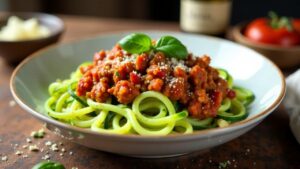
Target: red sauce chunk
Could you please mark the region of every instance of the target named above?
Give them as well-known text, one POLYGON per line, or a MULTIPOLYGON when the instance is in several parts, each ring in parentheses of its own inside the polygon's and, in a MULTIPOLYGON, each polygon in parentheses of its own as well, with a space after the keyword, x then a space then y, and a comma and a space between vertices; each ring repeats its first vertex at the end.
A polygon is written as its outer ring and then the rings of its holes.
POLYGON ((200 119, 211 117, 215 117, 220 106, 224 98, 234 99, 235 95, 234 91, 228 88, 227 82, 218 76, 218 71, 210 66, 210 57, 205 55, 201 57, 196 57, 191 54, 184 60, 180 60, 173 58, 166 57, 163 53, 159 52, 155 53, 130 54, 125 51, 117 44, 112 50, 108 51, 102 50, 94 55, 93 64, 80 67, 80 70, 83 75, 78 84, 76 89, 77 95, 87 97, 97 102, 106 102, 110 97, 115 97, 118 102, 124 104, 130 104, 141 93, 145 91, 157 91, 167 96, 170 100, 178 102, 185 106, 188 111, 190 116, 200 119))

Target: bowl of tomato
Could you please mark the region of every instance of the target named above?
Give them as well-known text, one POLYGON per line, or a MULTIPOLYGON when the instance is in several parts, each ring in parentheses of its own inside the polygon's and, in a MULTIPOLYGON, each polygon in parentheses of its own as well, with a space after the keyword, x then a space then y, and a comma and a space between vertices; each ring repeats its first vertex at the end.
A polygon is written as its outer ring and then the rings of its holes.
POLYGON ((299 19, 284 17, 280 17, 272 12, 269 14, 269 18, 258 18, 253 20, 253 21, 241 23, 233 28, 233 39, 239 43, 251 48, 268 57, 281 68, 287 68, 296 67, 300 65, 300 17, 299 19))

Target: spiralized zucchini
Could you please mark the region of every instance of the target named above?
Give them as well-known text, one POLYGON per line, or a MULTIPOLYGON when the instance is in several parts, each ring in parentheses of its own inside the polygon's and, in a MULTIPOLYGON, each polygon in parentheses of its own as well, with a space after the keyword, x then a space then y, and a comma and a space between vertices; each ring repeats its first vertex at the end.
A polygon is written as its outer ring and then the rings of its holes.
MULTIPOLYGON (((167 135, 171 133, 191 133, 195 130, 199 130, 217 127, 226 127, 231 123, 245 119, 248 115, 245 107, 250 104, 254 99, 253 93, 249 90, 239 87, 233 86, 233 79, 226 70, 219 69, 220 77, 226 80, 231 88, 236 92, 236 98, 231 100, 227 98, 223 100, 222 104, 218 111, 217 118, 208 118, 203 120, 199 120, 188 116, 188 112, 184 109, 177 113, 174 105, 169 98, 159 92, 151 91, 147 91, 142 93, 136 97, 131 105, 125 105, 121 104, 115 105, 111 104, 111 99, 104 103, 99 103, 87 98, 80 97, 75 94, 77 83, 81 76, 82 76, 78 68, 76 72, 72 73, 70 79, 54 82, 49 85, 49 92, 50 96, 45 103, 45 108, 49 116, 60 121, 82 128, 88 128, 99 133, 122 134, 132 134, 158 136, 167 135)), ((89 63, 84 63, 78 67, 86 65, 89 63)))

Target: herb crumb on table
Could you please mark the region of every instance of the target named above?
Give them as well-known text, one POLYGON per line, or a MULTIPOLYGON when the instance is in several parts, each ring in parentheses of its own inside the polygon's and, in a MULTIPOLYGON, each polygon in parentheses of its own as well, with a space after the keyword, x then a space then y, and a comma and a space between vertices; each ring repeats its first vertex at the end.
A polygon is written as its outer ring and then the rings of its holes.
POLYGON ((10 107, 14 107, 16 104, 17 103, 13 100, 11 100, 10 102, 9 100, 9 105, 10 107))
POLYGON ((8 160, 8 156, 2 156, 1 159, 3 161, 7 161, 8 160))
POLYGON ((36 151, 34 152, 40 151, 40 148, 36 145, 30 145, 29 148, 30 151, 36 151))

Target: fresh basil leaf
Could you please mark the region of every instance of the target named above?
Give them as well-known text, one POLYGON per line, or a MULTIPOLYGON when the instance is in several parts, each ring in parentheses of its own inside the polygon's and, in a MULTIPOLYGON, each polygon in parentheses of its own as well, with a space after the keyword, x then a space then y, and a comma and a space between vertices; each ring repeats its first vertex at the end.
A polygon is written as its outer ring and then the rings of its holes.
POLYGON ((183 59, 187 58, 188 54, 188 52, 185 46, 177 39, 171 36, 162 36, 158 41, 155 47, 156 52, 157 51, 160 51, 164 53, 169 57, 173 57, 179 59, 183 59))
POLYGON ((130 53, 134 54, 138 54, 149 51, 151 48, 151 38, 148 36, 144 34, 138 33, 134 33, 125 37, 119 41, 119 43, 124 50, 130 53))
POLYGON ((171 57, 173 57, 179 59, 185 59, 187 58, 187 54, 188 54, 186 49, 185 46, 181 45, 169 45, 167 46, 160 47, 155 49, 158 51, 159 51, 163 52, 166 56, 171 57))
POLYGON ((157 43, 156 46, 157 47, 169 45, 175 44, 182 45, 182 44, 179 40, 174 37, 170 36, 164 36, 160 38, 157 43))
POLYGON ((65 169, 65 168, 61 163, 50 161, 45 161, 41 162, 32 167, 32 169, 65 169))

